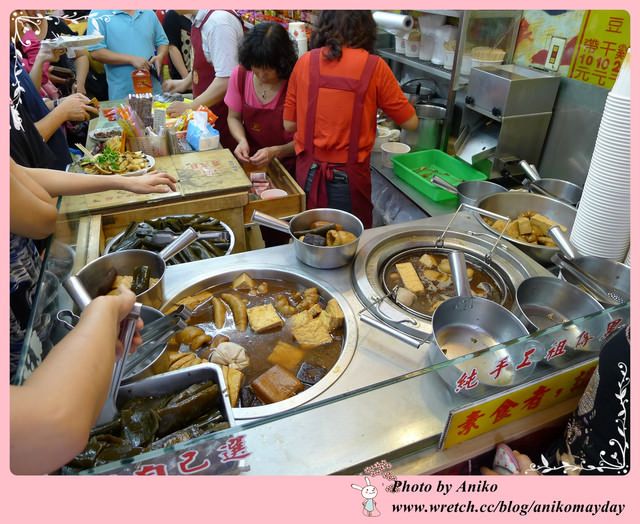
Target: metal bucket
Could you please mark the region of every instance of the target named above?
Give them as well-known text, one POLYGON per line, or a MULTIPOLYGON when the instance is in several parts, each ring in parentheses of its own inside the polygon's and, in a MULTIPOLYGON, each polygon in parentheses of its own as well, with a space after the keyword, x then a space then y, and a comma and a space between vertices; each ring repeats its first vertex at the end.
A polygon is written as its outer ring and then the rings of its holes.
POLYGON ((435 149, 439 149, 446 112, 446 108, 429 104, 417 104, 415 107, 419 122, 418 129, 413 131, 402 129, 400 141, 411 146, 412 151, 435 149))

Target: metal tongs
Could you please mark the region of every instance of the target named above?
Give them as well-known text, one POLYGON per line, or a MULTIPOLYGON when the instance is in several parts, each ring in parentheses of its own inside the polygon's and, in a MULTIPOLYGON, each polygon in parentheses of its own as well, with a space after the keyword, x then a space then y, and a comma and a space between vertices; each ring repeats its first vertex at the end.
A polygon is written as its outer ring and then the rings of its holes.
MULTIPOLYGON (((136 302, 128 315, 121 323, 118 337, 123 346, 124 351, 122 357, 115 363, 110 386, 106 401, 95 425, 100 426, 112 422, 117 416, 119 412, 116 405, 116 399, 120 384, 124 367, 136 330, 136 325, 141 312, 142 304, 136 302)), ((63 286, 67 291, 77 306, 82 310, 91 302, 91 298, 84 286, 78 277, 74 275, 70 277, 63 282, 63 286)))
POLYGON ((184 305, 182 305, 169 315, 160 318, 144 326, 140 333, 143 341, 136 350, 136 352, 129 357, 124 368, 123 379, 124 383, 132 376, 139 372, 156 359, 163 350, 167 342, 174 334, 184 329, 187 325, 186 321, 191 317, 192 311, 184 305))

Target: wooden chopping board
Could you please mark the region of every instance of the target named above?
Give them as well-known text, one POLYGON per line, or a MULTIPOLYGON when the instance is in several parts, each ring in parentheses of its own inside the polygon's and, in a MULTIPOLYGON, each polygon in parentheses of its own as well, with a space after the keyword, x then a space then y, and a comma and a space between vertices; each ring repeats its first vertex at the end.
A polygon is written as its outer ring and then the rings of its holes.
POLYGON ((66 197, 62 198, 61 212, 73 215, 77 213, 99 213, 116 208, 131 207, 181 200, 221 195, 249 190, 251 183, 241 166, 230 151, 226 149, 188 153, 156 158, 155 169, 169 173, 179 180, 176 192, 139 195, 126 191, 114 190, 91 194, 66 197))

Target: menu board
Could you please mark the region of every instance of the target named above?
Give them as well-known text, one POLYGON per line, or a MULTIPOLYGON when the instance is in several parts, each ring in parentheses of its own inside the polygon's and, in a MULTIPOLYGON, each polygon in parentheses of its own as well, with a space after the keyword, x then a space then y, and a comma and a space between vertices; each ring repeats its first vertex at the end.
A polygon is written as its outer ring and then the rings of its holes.
POLYGON ((590 10, 585 13, 582 29, 579 35, 569 72, 569 77, 610 89, 614 84, 630 44, 630 16, 628 12, 623 10, 590 10))

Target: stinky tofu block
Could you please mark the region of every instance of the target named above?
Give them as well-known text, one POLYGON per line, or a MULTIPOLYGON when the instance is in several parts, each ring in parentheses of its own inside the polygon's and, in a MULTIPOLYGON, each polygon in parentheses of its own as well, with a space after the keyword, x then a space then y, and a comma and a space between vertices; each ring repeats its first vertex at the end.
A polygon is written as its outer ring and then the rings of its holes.
POLYGON ((403 283, 406 288, 415 293, 424 293, 424 286, 411 262, 406 262, 404 263, 397 263, 396 268, 401 277, 403 283))
POLYGON ((232 286, 234 290, 243 289, 252 289, 257 286, 255 282, 247 273, 243 273, 233 281, 232 286))
POLYGON ((320 312, 320 317, 323 323, 329 332, 342 326, 344 321, 344 315, 336 299, 331 299, 328 303, 324 311, 320 312))
POLYGON ((267 358, 271 364, 278 364, 287 369, 294 370, 302 360, 304 356, 304 351, 297 347, 282 341, 278 341, 278 342, 271 353, 267 358))
POLYGON ((296 340, 302 347, 304 349, 308 349, 329 343, 333 340, 329 331, 328 331, 321 318, 318 316, 309 322, 295 328, 292 328, 291 332, 296 340))
POLYGON ((284 324, 284 320, 279 316, 273 304, 270 303, 265 305, 252 307, 247 309, 247 314, 249 323, 252 330, 258 333, 260 333, 277 328, 281 328, 284 324))
POLYGON ((301 326, 313 320, 313 316, 310 310, 304 310, 291 316, 289 321, 292 328, 296 328, 301 326))
POLYGON ((427 253, 425 253, 420 257, 419 262, 424 266, 427 268, 434 268, 437 264, 435 257, 427 253))
POLYGON ((532 226, 534 225, 538 227, 545 236, 549 228, 556 225, 560 226, 561 230, 566 232, 567 228, 543 215, 536 213, 530 219, 532 226))
POLYGON ((532 233, 532 228, 531 223, 529 218, 525 217, 518 217, 517 222, 518 228, 520 235, 528 235, 532 233))
POLYGON ((250 385, 253 392, 260 400, 266 404, 281 401, 291 397, 304 389, 303 383, 294 375, 289 371, 281 366, 276 364, 256 378, 250 385))

